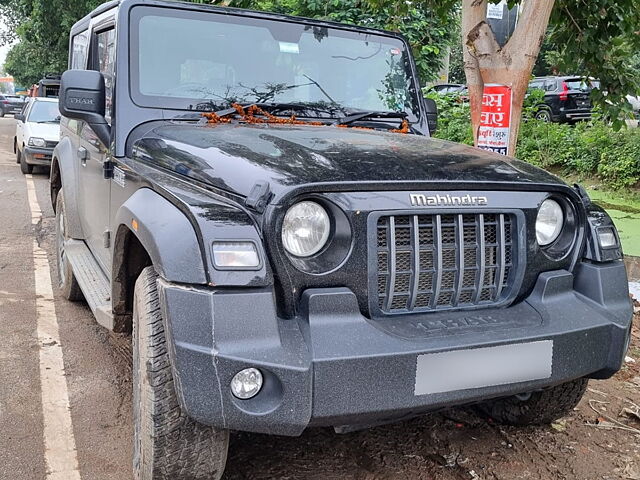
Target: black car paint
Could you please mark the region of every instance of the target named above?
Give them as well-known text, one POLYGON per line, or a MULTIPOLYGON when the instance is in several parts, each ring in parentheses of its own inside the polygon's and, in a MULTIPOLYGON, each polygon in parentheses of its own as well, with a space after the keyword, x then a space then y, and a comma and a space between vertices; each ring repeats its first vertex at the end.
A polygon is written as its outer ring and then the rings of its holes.
MULTIPOLYGON (((158 269, 166 275, 158 282, 172 347, 174 377, 179 378, 181 405, 197 421, 226 428, 298 436, 307 425, 340 425, 409 416, 440 407, 529 391, 582 376, 607 377, 619 369, 630 322, 630 304, 624 292, 624 266, 618 261, 601 264, 584 261, 585 252, 596 245, 586 221, 607 223, 600 212, 586 204, 581 194, 552 175, 526 163, 425 136, 340 128, 328 126, 200 125, 193 121, 171 121, 177 112, 138 108, 127 95, 128 30, 119 28, 116 115, 112 124, 109 167, 119 170, 119 177, 109 179, 111 228, 114 235, 113 264, 109 275, 117 286, 126 252, 120 235, 131 234, 132 220, 141 224, 135 233, 144 246, 160 245, 159 249, 189 249, 189 262, 157 255, 158 269), (409 192, 485 192, 490 204, 486 209, 521 209, 519 237, 523 246, 520 290, 501 308, 378 318, 369 315, 368 294, 369 244, 366 222, 371 211, 411 212, 409 192), (543 338, 557 339, 553 379, 453 392, 425 397, 415 396, 406 377, 414 373, 416 354, 537 340, 543 338), (347 215, 354 237, 342 264, 322 274, 304 272, 295 266, 283 248, 279 234, 286 209, 304 197, 334 205, 347 215), (575 241, 570 252, 560 258, 552 258, 537 245, 533 226, 540 201, 550 195, 567 200, 577 215, 575 241), (211 258, 211 243, 216 240, 252 240, 259 248, 263 267, 258 271, 216 271, 211 258), (257 398, 244 402, 233 398, 226 387, 234 373, 250 365, 261 368, 268 382, 257 398), (267 181, 273 196, 262 213, 247 207, 245 201, 254 184, 267 181), (162 220, 162 214, 146 211, 145 204, 160 209, 176 207, 170 214, 187 218, 178 231, 162 220), (491 320, 486 329, 473 322, 481 315, 491 320)), ((118 21, 127 26, 128 11, 137 4, 211 11, 203 6, 125 0, 119 6, 118 21)), ((114 286, 114 313, 126 305, 125 293, 114 286)), ((60 167, 72 182, 77 163, 60 167)), ((64 141, 55 150, 75 160, 64 141)), ((271 15, 283 21, 318 22, 271 15)), ((223 9, 233 15, 264 15, 223 9)), ((73 31, 87 26, 86 18, 73 31)))
POLYGON ((239 123, 216 125, 179 124, 174 123, 156 127, 140 139, 133 141, 133 158, 149 158, 161 167, 243 197, 247 196, 257 181, 268 181, 275 196, 273 203, 279 203, 291 188, 317 183, 346 183, 356 181, 361 184, 385 184, 382 189, 388 189, 392 183, 405 185, 418 182, 439 182, 443 189, 457 182, 561 185, 561 181, 556 177, 527 163, 492 154, 460 144, 414 135, 323 126, 244 125, 239 123))

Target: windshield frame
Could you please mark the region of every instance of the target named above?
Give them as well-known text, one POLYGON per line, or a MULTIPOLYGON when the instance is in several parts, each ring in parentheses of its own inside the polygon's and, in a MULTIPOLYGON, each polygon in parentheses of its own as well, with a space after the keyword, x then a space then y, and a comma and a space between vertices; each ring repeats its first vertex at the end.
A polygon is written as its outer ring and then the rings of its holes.
POLYGON ((406 57, 409 93, 413 112, 407 118, 412 124, 421 125, 424 117, 423 104, 420 94, 421 90, 417 70, 410 46, 402 35, 391 32, 342 24, 333 22, 319 21, 297 17, 291 17, 247 10, 211 7, 197 8, 180 8, 151 5, 134 5, 129 12, 128 68, 129 72, 128 87, 130 98, 135 105, 142 108, 152 108, 187 112, 192 111, 201 111, 190 107, 203 102, 202 98, 191 98, 145 95, 140 91, 139 58, 139 35, 140 21, 146 16, 161 16, 200 20, 206 19, 206 15, 217 15, 215 20, 224 23, 242 23, 253 24, 258 23, 262 20, 275 22, 290 23, 339 30, 347 34, 352 32, 355 36, 363 34, 399 42, 402 44, 406 57))

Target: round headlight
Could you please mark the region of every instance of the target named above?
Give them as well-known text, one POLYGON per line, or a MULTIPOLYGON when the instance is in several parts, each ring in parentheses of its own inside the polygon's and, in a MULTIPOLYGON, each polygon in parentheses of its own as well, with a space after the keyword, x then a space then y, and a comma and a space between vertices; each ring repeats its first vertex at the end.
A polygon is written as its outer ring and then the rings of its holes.
POLYGON ((562 207, 555 200, 547 199, 542 204, 539 209, 536 222, 536 237, 539 245, 544 246, 551 244, 558 238, 562 230, 564 222, 564 215, 562 207))
POLYGON ((325 245, 329 237, 330 229, 330 224, 329 217, 325 209, 317 203, 309 201, 303 201, 293 206, 287 211, 282 228, 282 241, 285 248, 290 254, 300 257, 308 257, 320 251, 325 245))

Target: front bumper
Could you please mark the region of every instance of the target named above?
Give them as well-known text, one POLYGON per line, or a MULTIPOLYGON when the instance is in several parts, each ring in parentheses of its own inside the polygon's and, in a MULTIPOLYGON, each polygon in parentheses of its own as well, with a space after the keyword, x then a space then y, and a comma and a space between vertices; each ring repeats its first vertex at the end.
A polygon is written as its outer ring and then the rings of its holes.
POLYGON ((23 155, 27 164, 31 165, 48 166, 51 164, 52 157, 53 153, 53 148, 46 148, 32 147, 28 146, 24 148, 23 155))
POLYGON ((486 309, 473 312, 449 312, 388 319, 371 320, 361 316, 354 293, 344 288, 308 290, 303 297, 302 314, 296 319, 278 319, 273 292, 269 290, 211 290, 174 285, 160 279, 159 285, 177 389, 182 406, 190 416, 202 423, 235 430, 298 436, 309 425, 326 426, 363 425, 403 418, 445 407, 536 390, 582 377, 607 378, 620 369, 628 344, 632 314, 625 268, 621 261, 604 264, 581 263, 574 274, 564 271, 547 272, 540 276, 534 290, 526 300, 507 308, 486 309), (433 353, 549 341, 554 342, 550 374, 541 379, 416 395, 417 356, 433 353), (246 367, 258 367, 265 377, 263 390, 251 400, 237 400, 230 392, 229 385, 234 374, 246 367))

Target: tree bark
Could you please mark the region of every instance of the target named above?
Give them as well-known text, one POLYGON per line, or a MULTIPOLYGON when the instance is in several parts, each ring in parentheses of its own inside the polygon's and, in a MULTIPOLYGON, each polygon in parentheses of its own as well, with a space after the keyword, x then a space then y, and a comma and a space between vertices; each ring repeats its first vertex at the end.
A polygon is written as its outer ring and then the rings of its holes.
POLYGON ((514 33, 504 47, 500 47, 490 27, 486 22, 487 0, 463 0, 462 17, 462 35, 465 72, 469 91, 474 142, 477 146, 481 115, 484 84, 494 83, 509 86, 512 90, 511 123, 508 151, 509 156, 515 154, 523 104, 532 71, 541 47, 555 0, 524 0, 521 12, 514 33))

